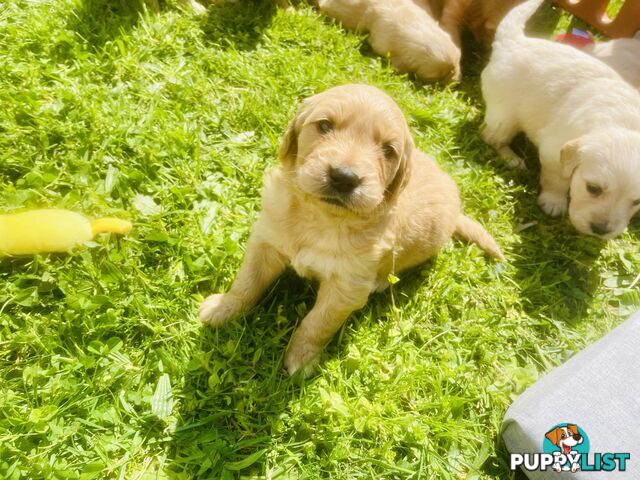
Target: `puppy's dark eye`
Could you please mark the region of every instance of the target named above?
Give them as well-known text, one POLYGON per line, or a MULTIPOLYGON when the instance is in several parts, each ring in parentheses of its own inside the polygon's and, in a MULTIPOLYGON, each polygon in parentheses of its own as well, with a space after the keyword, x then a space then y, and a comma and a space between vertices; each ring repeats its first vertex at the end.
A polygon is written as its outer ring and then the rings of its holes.
POLYGON ((332 122, 330 120, 324 119, 317 123, 317 127, 319 131, 323 134, 324 134, 328 133, 332 131, 334 127, 332 122))
POLYGON ((633 206, 640 206, 640 199, 638 199, 632 202, 633 206))
POLYGON ((589 183, 587 183, 586 187, 588 192, 592 195, 596 197, 600 196, 601 195, 603 191, 602 187, 589 183))
POLYGON ((397 155, 396 149, 393 146, 389 144, 385 144, 382 148, 383 153, 386 158, 389 159, 395 158, 397 155))

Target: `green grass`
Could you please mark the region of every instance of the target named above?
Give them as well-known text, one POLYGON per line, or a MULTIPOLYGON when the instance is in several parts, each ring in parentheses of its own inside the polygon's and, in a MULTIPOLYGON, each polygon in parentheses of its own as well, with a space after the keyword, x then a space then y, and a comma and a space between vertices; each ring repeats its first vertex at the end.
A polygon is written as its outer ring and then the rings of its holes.
MULTIPOLYGON (((566 220, 547 219, 536 207, 536 175, 509 171, 479 137, 483 106, 477 78, 485 58, 474 51, 465 58, 466 81, 458 87, 422 86, 390 70, 385 60, 373 56, 360 38, 301 5, 293 14, 251 1, 211 8, 207 17, 193 17, 170 2, 159 14, 145 14, 128 0, 11 1, 0 4, 0 210, 47 206, 66 207, 94 216, 119 215, 135 222, 133 235, 122 239, 103 237, 69 254, 0 260, 0 477, 11 479, 292 478, 513 479, 499 435, 501 418, 511 401, 538 377, 609 331, 640 305, 639 287, 631 285, 640 271, 639 222, 618 239, 607 243, 578 236, 566 220), (314 286, 288 272, 252 313, 217 333, 200 326, 194 314, 203 295, 228 288, 242 259, 246 238, 258 211, 263 171, 275 165, 279 138, 300 99, 346 81, 373 84, 392 94, 406 113, 418 146, 435 156, 459 183, 467 212, 484 223, 504 247, 509 263, 498 266, 475 247, 454 241, 424 267, 409 273, 389 292, 373 295, 365 308, 353 314, 326 351, 317 374, 305 382, 288 378, 281 365, 291 329, 314 301, 314 286)), ((534 171, 536 154, 522 142, 534 171)))

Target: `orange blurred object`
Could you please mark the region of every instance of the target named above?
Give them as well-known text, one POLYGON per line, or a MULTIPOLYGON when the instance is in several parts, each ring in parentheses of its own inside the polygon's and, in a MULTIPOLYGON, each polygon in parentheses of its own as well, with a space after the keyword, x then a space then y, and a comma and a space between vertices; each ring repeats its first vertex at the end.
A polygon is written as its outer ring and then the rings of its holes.
POLYGON ((634 37, 640 30, 640 0, 625 0, 616 17, 612 19, 605 13, 611 0, 554 0, 554 3, 581 19, 601 32, 612 38, 629 37, 634 37))

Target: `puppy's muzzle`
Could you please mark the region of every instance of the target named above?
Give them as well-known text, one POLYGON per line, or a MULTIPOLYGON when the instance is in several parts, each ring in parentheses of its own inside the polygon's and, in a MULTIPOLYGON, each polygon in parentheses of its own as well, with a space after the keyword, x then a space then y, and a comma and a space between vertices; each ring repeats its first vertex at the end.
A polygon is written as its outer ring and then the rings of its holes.
POLYGON ((354 171, 347 167, 330 167, 328 177, 328 187, 335 192, 342 195, 347 195, 351 193, 361 184, 362 180, 354 171))
POLYGON ((605 235, 611 232, 612 231, 610 227, 607 222, 602 222, 598 223, 594 222, 590 222, 590 227, 593 233, 597 235, 605 235))

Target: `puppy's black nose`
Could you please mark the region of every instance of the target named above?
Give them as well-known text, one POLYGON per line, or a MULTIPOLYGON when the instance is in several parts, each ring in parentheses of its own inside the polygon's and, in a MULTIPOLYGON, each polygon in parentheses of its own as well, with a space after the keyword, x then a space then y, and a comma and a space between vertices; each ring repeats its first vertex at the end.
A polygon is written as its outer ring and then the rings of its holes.
POLYGON ((611 230, 608 225, 607 223, 593 223, 593 221, 590 225, 592 232, 598 235, 605 235, 611 232, 611 230))
POLYGON ((350 169, 346 167, 330 167, 329 174, 330 184, 333 189, 340 193, 344 194, 352 192, 361 182, 360 177, 350 169))
POLYGON ((572 436, 574 440, 579 441, 583 438, 582 437, 580 433, 575 433, 577 434, 573 434, 572 436))

